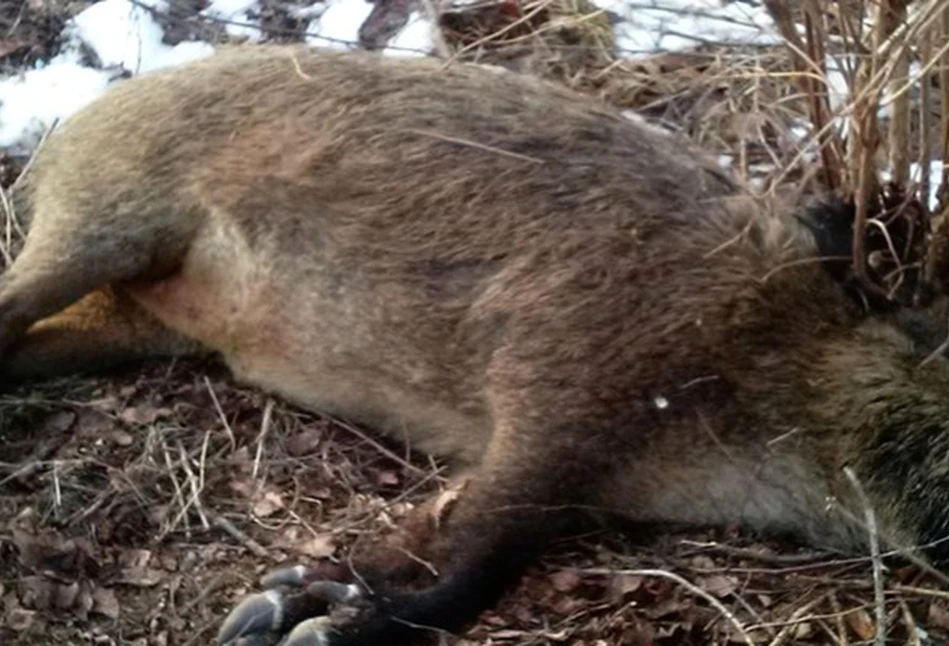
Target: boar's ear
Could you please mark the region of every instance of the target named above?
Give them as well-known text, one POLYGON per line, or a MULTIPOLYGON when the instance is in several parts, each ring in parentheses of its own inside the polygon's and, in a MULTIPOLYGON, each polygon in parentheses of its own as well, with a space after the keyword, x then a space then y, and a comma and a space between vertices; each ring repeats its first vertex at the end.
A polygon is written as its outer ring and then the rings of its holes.
MULTIPOLYGON (((945 345, 949 334, 949 296, 938 294, 924 307, 920 308, 901 307, 897 310, 894 317, 897 327, 912 341, 914 348, 914 353, 922 358, 929 357, 940 348, 945 345)), ((948 348, 942 348, 941 356, 949 356, 948 348)))
POLYGON ((796 214, 797 219, 813 234, 819 257, 829 258, 823 264, 826 271, 838 282, 848 282, 852 276, 851 259, 853 244, 853 225, 855 210, 854 204, 835 197, 821 199, 810 204, 796 214))

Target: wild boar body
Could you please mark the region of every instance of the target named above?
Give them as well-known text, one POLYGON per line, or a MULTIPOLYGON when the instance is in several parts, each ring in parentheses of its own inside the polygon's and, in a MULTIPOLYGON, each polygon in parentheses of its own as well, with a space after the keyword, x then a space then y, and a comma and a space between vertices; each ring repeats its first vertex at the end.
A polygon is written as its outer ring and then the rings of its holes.
POLYGON ((891 315, 869 315, 823 267, 813 219, 835 214, 755 201, 689 145, 624 118, 611 109, 540 81, 481 67, 284 47, 227 50, 201 62, 123 82, 61 127, 38 154, 26 186, 32 221, 26 247, 0 280, 0 376, 9 383, 77 370, 98 370, 143 357, 217 352, 237 377, 305 407, 360 422, 453 464, 471 480, 434 552, 446 555, 446 577, 423 592, 386 605, 384 613, 454 626, 454 616, 422 604, 463 593, 476 611, 501 585, 473 573, 515 562, 518 548, 538 546, 561 526, 554 512, 509 513, 518 505, 606 512, 638 521, 696 524, 742 521, 754 529, 794 533, 821 547, 862 550, 867 535, 843 466, 851 466, 872 498, 886 540, 901 546, 939 538, 945 531, 949 373, 942 359, 919 366, 926 347, 891 315))

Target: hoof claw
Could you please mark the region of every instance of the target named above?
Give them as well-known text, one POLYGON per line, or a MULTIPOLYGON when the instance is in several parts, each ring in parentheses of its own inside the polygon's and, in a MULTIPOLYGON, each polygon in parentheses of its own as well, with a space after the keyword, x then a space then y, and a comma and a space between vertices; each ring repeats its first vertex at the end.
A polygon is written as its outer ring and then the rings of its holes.
POLYGON ((312 596, 323 600, 332 604, 343 605, 347 605, 359 600, 362 596, 362 592, 358 585, 352 584, 344 584, 332 581, 318 581, 310 584, 307 588, 307 593, 312 596))
POLYGON ((226 646, 288 646, 330 646, 331 621, 327 615, 330 606, 352 606, 363 600, 364 595, 360 586, 319 579, 318 572, 300 565, 276 570, 263 577, 261 582, 266 591, 245 597, 226 617, 217 635, 217 643, 226 646))
POLYGON ((282 646, 328 646, 330 642, 328 636, 330 629, 330 620, 326 617, 319 617, 306 620, 300 623, 290 632, 282 646))
MULTIPOLYGON (((283 595, 277 590, 266 590, 265 592, 249 596, 239 603, 229 614, 219 630, 217 640, 219 644, 227 644, 239 637, 262 633, 271 633, 279 630, 283 622, 283 612, 284 602, 283 595)), ((246 641, 242 644, 251 644, 246 641)))
POLYGON ((262 577, 261 584, 265 589, 269 589, 282 585, 298 587, 303 585, 307 582, 309 569, 301 565, 288 567, 275 570, 262 577))

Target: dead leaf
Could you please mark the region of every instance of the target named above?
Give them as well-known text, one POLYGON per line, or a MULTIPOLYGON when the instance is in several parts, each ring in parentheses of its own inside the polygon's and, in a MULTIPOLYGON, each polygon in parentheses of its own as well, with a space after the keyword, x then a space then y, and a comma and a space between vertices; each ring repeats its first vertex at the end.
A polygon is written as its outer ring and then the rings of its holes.
POLYGON ((93 594, 96 586, 90 582, 85 581, 79 586, 79 590, 75 600, 71 607, 74 613, 84 621, 94 605, 93 594))
POLYGON ((256 481, 249 479, 234 479, 229 482, 229 486, 232 491, 250 500, 252 512, 259 517, 268 517, 285 506, 280 492, 271 486, 261 486, 256 481))
POLYGON ((55 590, 56 584, 40 576, 28 576, 20 579, 18 587, 19 597, 20 602, 28 608, 39 610, 48 610, 54 607, 55 590))
POLYGON ((328 534, 314 537, 293 547, 297 551, 313 558, 326 558, 332 556, 336 550, 332 535, 328 534))
POLYGON ((152 568, 143 568, 133 567, 122 569, 119 573, 114 582, 143 588, 152 587, 160 583, 164 578, 164 573, 160 570, 152 568))
POLYGON ((158 558, 162 568, 170 572, 178 571, 178 559, 174 555, 170 554, 163 554, 158 558))
POLYGON ((62 610, 68 610, 73 608, 79 596, 80 586, 78 582, 73 582, 68 584, 54 584, 52 587, 53 594, 52 599, 52 606, 57 609, 62 610))
POLYGON ((6 625, 14 631, 21 632, 28 630, 32 625, 36 615, 36 611, 20 608, 12 608, 6 615, 6 625))
POLYGON ((570 570, 560 570, 549 575, 549 579, 556 590, 564 593, 573 591, 581 583, 581 577, 577 572, 570 570))
POLYGON ((249 498, 253 496, 255 485, 253 481, 249 479, 234 479, 228 482, 229 488, 236 494, 249 498))
POLYGON ((75 434, 79 439, 97 440, 103 437, 107 437, 111 432, 114 432, 115 423, 111 416, 93 408, 89 407, 83 409, 80 413, 76 425, 75 434))
POLYGON ((272 515, 278 511, 284 508, 284 503, 280 494, 273 490, 262 491, 252 507, 252 511, 257 517, 264 518, 272 515))
POLYGON ((396 472, 389 470, 382 471, 377 474, 377 483, 381 486, 398 486, 400 481, 398 474, 396 472))
POLYGON ((8 38, 0 40, 0 58, 6 57, 29 49, 31 44, 19 39, 8 38))
POLYGON ((611 591, 617 600, 622 600, 625 596, 638 590, 642 585, 643 581, 643 577, 637 575, 625 574, 620 573, 613 576, 610 585, 611 591))
POLYGON ((587 606, 589 602, 587 600, 575 597, 564 597, 554 601, 551 605, 551 610, 557 614, 566 617, 572 615, 587 606))
POLYGON ((739 583, 736 578, 723 575, 714 575, 712 576, 703 578, 700 582, 700 587, 715 596, 720 598, 728 596, 738 588, 739 583))
POLYGON ((449 487, 439 494, 431 508, 431 515, 435 527, 437 530, 450 512, 455 503, 460 497, 467 486, 469 481, 468 479, 463 479, 449 487))
POLYGON ((928 622, 946 630, 949 630, 949 612, 941 603, 933 601, 935 602, 930 603, 928 610, 928 622))
POLYGON ((55 534, 37 535, 14 529, 13 534, 13 541, 18 550, 20 563, 25 567, 34 571, 51 570, 64 577, 74 578, 84 575, 95 576, 99 568, 93 554, 91 545, 82 538, 63 540, 55 534))
POLYGON ((50 415, 44 419, 43 426, 45 432, 61 433, 70 429, 77 418, 76 412, 70 411, 60 411, 50 415))
POLYGON ((530 634, 522 630, 507 629, 492 632, 491 637, 498 640, 521 639, 530 634))
MULTIPOLYGON (((623 638, 621 643, 630 646, 653 646, 656 642, 656 631, 651 622, 646 621, 634 620, 634 623, 624 631, 623 638)), ((608 646, 607 642, 598 640, 597 645, 608 646)))
POLYGON ((121 447, 129 447, 134 441, 134 436, 126 431, 119 429, 114 429, 109 435, 109 440, 115 445, 121 447))
POLYGON ((120 606, 115 592, 110 588, 97 587, 92 594, 93 605, 91 610, 112 619, 118 619, 120 612, 120 606))
POLYGON ((291 456, 298 457, 311 453, 317 449, 319 445, 323 435, 320 429, 313 427, 309 427, 291 436, 286 440, 285 447, 287 451, 291 456))
POLYGON ((805 621, 795 625, 792 633, 795 640, 803 640, 807 639, 813 635, 815 631, 813 622, 805 621))
POLYGON ((173 412, 170 408, 164 407, 153 407, 146 404, 141 406, 130 406, 125 408, 118 413, 118 419, 127 424, 136 426, 149 425, 162 418, 172 417, 173 412))
POLYGON ((847 624, 860 639, 865 640, 870 640, 875 636, 876 630, 872 619, 869 613, 865 609, 859 608, 846 614, 845 619, 847 624))
POLYGON ((118 558, 118 563, 125 568, 145 568, 151 560, 153 552, 147 549, 127 549, 122 551, 118 558))

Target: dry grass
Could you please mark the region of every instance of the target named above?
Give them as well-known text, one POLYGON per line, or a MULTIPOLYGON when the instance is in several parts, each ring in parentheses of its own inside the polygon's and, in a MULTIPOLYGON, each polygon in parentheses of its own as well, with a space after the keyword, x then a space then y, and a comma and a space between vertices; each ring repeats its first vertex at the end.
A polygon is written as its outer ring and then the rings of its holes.
MULTIPOLYGON (((865 289, 891 300, 906 281, 918 286, 928 250, 910 234, 908 239, 871 248, 869 240, 873 231, 892 232, 894 219, 902 218, 909 227, 929 231, 932 223, 939 224, 947 205, 942 199, 931 212, 929 206, 930 180, 928 170, 933 160, 946 160, 949 112, 943 111, 947 63, 946 28, 949 23, 949 9, 943 2, 890 0, 868 3, 845 2, 825 3, 810 0, 800 3, 771 0, 767 3, 787 43, 797 81, 806 99, 812 135, 822 153, 822 182, 825 187, 853 197, 856 209, 852 270, 865 289), (833 111, 829 102, 828 63, 834 60, 846 84, 846 99, 833 111), (911 162, 924 171, 911 174, 911 162), (942 88, 938 103, 932 87, 942 88), (898 204, 884 197, 899 194, 898 204), (873 271, 885 265, 887 272, 873 271), (797 27, 803 21, 803 36, 797 27), (938 131, 933 121, 938 114, 938 131)), ((941 267, 930 262, 924 281, 941 282, 941 267)), ((912 299, 919 299, 921 289, 913 288, 912 299)))
MULTIPOLYGON (((438 465, 345 424, 294 409, 255 391, 235 387, 215 363, 157 364, 111 379, 65 380, 0 394, 0 644, 80 643, 153 645, 208 643, 223 613, 275 564, 320 559, 343 561, 368 538, 390 530, 414 505, 443 486, 438 465)), ((551 78, 635 112, 730 159, 737 174, 763 192, 790 183, 853 194, 870 230, 875 219, 891 231, 891 217, 928 183, 909 177, 909 164, 946 157, 949 121, 940 109, 949 99, 949 11, 937 0, 913 3, 771 2, 789 45, 768 47, 702 45, 693 51, 626 60, 617 56, 605 16, 584 0, 544 0, 511 6, 494 3, 439 15, 441 57, 496 63, 551 78), (854 61, 844 74, 850 97, 836 105, 828 89, 827 60, 854 61), (884 164, 903 188, 880 197, 884 164), (891 106, 885 119, 876 116, 881 101, 891 106), (864 27, 860 11, 876 19, 864 27), (924 72, 909 76, 913 62, 924 72)), ((898 644, 945 643, 949 636, 949 587, 937 573, 884 556, 845 559, 800 550, 789 542, 765 542, 731 527, 704 532, 621 535, 609 532, 566 541, 526 575, 521 584, 464 636, 461 644, 866 644, 884 636, 898 644)), ((862 278, 888 297, 907 266, 921 262, 887 237, 877 235, 857 254, 890 253, 862 278), (891 276, 878 267, 900 269, 891 276)), ((14 257, 22 237, 21 220, 5 208, 0 234, 0 255, 14 257)), ((269 40, 299 38, 299 24, 283 30, 279 3, 268 3, 274 17, 267 28, 269 40)), ((192 14, 176 7, 165 23, 182 22, 181 32, 205 33, 192 14)), ((931 276, 940 276, 948 255, 927 258, 931 276)))

